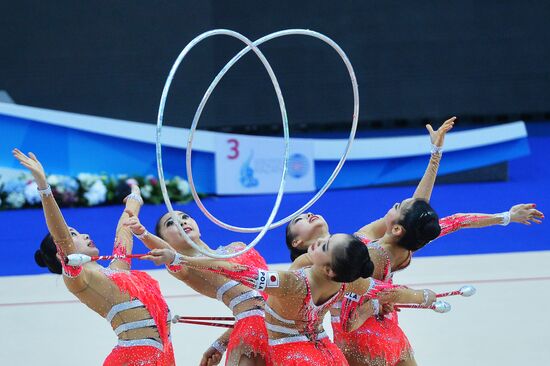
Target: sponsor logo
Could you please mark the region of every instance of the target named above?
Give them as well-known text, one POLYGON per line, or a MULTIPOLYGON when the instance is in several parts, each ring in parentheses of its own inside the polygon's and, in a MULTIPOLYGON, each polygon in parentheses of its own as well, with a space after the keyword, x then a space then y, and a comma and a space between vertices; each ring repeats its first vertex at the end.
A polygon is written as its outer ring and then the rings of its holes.
POLYGON ((240 182, 243 187, 247 188, 258 187, 259 183, 258 179, 254 175, 254 170, 251 165, 251 162, 253 157, 254 151, 251 151, 249 158, 245 160, 243 164, 240 169, 240 182))
POLYGON ((307 158, 302 154, 297 153, 290 156, 288 164, 288 172, 291 177, 296 178, 300 178, 304 176, 308 173, 309 169, 309 162, 307 158))

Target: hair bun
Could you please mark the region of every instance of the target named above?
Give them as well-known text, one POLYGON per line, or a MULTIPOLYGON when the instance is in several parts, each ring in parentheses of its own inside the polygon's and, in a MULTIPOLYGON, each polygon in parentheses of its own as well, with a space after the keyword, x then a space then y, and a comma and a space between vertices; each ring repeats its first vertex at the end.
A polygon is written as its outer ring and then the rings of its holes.
POLYGON ((441 231, 441 228, 437 219, 433 217, 428 221, 423 222, 417 229, 417 238, 422 241, 427 242, 431 241, 438 237, 441 231))
POLYGON ((369 256, 368 255, 364 257, 364 261, 362 265, 360 273, 360 277, 365 278, 371 277, 374 272, 375 267, 369 256))
POLYGON ((35 254, 34 255, 35 262, 41 267, 47 267, 47 266, 42 253, 41 250, 36 250, 35 254))

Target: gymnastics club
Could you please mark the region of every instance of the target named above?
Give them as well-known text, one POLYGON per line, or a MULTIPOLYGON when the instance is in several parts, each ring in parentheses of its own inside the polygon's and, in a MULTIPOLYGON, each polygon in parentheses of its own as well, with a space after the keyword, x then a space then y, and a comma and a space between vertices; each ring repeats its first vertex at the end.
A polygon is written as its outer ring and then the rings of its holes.
POLYGON ((429 309, 433 310, 438 313, 446 313, 450 311, 451 309, 451 305, 445 301, 439 300, 430 305, 431 306, 425 306, 418 304, 401 304, 395 305, 395 308, 402 308, 423 309, 429 309))
POLYGON ((181 319, 186 320, 202 320, 221 321, 233 321, 236 319, 233 317, 210 317, 192 316, 177 316, 177 320, 181 319))
POLYGON ((176 324, 177 323, 181 323, 199 325, 211 326, 216 327, 229 328, 233 328, 234 326, 233 324, 229 324, 210 322, 205 322, 193 320, 188 320, 177 315, 175 315, 172 320, 172 323, 176 324))
POLYGON ((438 298, 452 296, 460 295, 465 297, 469 297, 475 294, 477 292, 476 291, 475 287, 469 285, 461 287, 459 290, 443 293, 437 294, 436 297, 438 298))
POLYGON ((117 255, 90 256, 84 254, 77 253, 68 255, 65 259, 65 264, 72 266, 80 266, 86 263, 93 261, 104 260, 108 260, 128 258, 140 258, 148 254, 139 254, 117 255))

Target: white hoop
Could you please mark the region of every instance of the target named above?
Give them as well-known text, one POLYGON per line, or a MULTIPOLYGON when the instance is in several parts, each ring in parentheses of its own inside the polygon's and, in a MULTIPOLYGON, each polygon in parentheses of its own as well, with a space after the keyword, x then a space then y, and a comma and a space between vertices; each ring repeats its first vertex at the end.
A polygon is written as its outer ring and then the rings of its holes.
MULTIPOLYGON (((261 231, 266 227, 253 227, 249 228, 230 225, 219 220, 210 213, 203 204, 195 189, 192 171, 191 158, 193 136, 203 109, 211 94, 221 79, 227 72, 238 60, 252 49, 267 41, 280 37, 290 35, 305 35, 320 39, 335 49, 342 59, 348 70, 352 84, 354 99, 354 109, 352 123, 352 127, 345 151, 339 162, 331 175, 323 187, 303 206, 288 216, 274 223, 270 223, 268 229, 276 228, 288 222, 303 212, 310 207, 323 195, 333 182, 339 173, 344 163, 351 148, 357 128, 359 108, 359 95, 357 82, 353 68, 344 51, 330 38, 320 33, 314 31, 301 29, 290 29, 269 34, 255 41, 253 45, 249 45, 241 51, 226 64, 214 79, 205 93, 197 109, 190 129, 186 154, 186 161, 187 175, 192 195, 199 209, 204 213, 206 217, 219 226, 228 230, 243 233, 252 233, 261 231)), ((282 179, 286 179, 284 173, 282 179)))
MULTIPOLYGON (((276 201, 266 224, 253 241, 240 251, 229 254, 222 254, 210 252, 193 242, 180 225, 176 225, 183 237, 190 245, 201 253, 212 258, 223 259, 235 257, 241 255, 254 247, 261 239, 269 229, 278 211, 284 192, 284 188, 286 181, 287 164, 289 157, 289 134, 288 123, 285 105, 281 90, 276 77, 269 63, 262 53, 249 39, 238 33, 230 30, 220 29, 206 32, 196 37, 183 49, 173 65, 164 86, 160 102, 157 120, 156 152, 157 158, 157 166, 159 177, 159 181, 164 200, 169 212, 174 222, 178 222, 167 192, 164 176, 162 162, 162 149, 160 141, 164 109, 170 86, 173 78, 181 62, 189 51, 198 43, 207 38, 216 35, 226 35, 231 36, 240 40, 247 45, 248 50, 252 49, 260 59, 268 73, 275 89, 280 107, 283 123, 285 149, 282 176, 277 195, 276 201)), ((193 133, 198 122, 198 118, 194 118, 193 125, 188 140, 188 149, 191 146, 193 133)), ((193 192, 196 192, 191 178, 189 182, 193 192)), ((225 70, 222 75, 223 76, 231 66, 227 66, 221 71, 225 70)), ((188 150, 188 164, 190 164, 190 151, 188 150)))

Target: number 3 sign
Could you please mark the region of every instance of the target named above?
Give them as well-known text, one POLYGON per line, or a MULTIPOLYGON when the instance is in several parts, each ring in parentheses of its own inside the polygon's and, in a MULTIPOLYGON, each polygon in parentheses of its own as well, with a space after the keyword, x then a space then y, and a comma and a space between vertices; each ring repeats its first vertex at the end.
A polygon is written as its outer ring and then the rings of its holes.
POLYGON ((239 140, 235 139, 236 138, 230 138, 232 139, 227 139, 227 143, 228 143, 230 147, 229 146, 230 153, 231 154, 227 155, 227 158, 231 160, 237 159, 239 156, 239 140))
MULTIPOLYGON (((284 158, 284 142, 282 138, 238 135, 228 134, 219 134, 216 138, 216 194, 244 194, 277 193, 281 177, 284 158)), ((310 192, 315 190, 313 153, 313 145, 310 140, 293 138, 289 158, 285 192, 310 192)))

